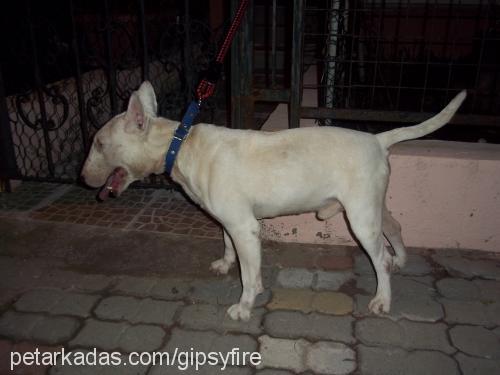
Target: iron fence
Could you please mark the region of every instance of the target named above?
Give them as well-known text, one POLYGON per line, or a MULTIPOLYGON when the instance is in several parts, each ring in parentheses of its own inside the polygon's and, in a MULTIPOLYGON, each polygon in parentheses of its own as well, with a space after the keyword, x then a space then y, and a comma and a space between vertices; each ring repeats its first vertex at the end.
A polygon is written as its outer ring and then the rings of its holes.
MULTIPOLYGON (((305 18, 304 44, 312 44, 317 48, 312 60, 302 66, 306 69, 317 68, 318 81, 303 84, 304 89, 317 89, 319 93, 319 106, 322 110, 303 108, 302 113, 304 117, 336 118, 337 120, 387 122, 414 122, 440 110, 457 92, 464 88, 468 89, 469 97, 461 111, 464 115, 456 117, 455 122, 470 126, 470 132, 479 130, 476 139, 488 133, 483 127, 499 125, 500 116, 500 5, 494 1, 470 0, 461 1, 445 0, 374 0, 370 1, 354 0, 305 0, 305 18)), ((323 124, 331 125, 331 119, 325 119, 323 124)))
POLYGON ((237 109, 240 123, 253 124, 241 114, 252 113, 251 109, 257 101, 280 101, 289 103, 289 127, 298 127, 301 118, 316 118, 321 125, 347 126, 370 131, 380 131, 406 123, 414 123, 424 120, 439 110, 461 89, 468 89, 469 97, 454 120, 454 125, 436 134, 441 138, 474 141, 483 138, 491 142, 500 142, 500 4, 496 1, 474 0, 318 0, 268 1, 254 0, 255 13, 239 49, 247 57, 253 44, 254 62, 243 62, 250 75, 234 75, 232 83, 248 89, 233 90, 233 95, 240 95, 236 103, 242 107, 237 109), (317 100, 316 105, 304 106, 304 96, 312 92, 317 100))
MULTIPOLYGON (((78 175, 93 134, 114 115, 124 110, 131 92, 145 79, 151 80, 156 92, 160 115, 178 120, 191 99, 200 75, 206 69, 215 54, 220 30, 210 25, 208 3, 166 0, 107 0, 101 1, 67 0, 53 0, 46 2, 25 0, 17 3, 5 2, 1 4, 4 29, 2 45, 7 54, 2 54, 1 69, 2 74, 0 100, 3 106, 1 127, 2 157, 0 164, 0 177, 58 181, 74 181, 78 175)), ((199 119, 212 122, 219 108, 225 105, 224 88, 222 83, 215 97, 207 102, 199 119)), ((164 179, 147 179, 146 184, 167 183, 164 179)))

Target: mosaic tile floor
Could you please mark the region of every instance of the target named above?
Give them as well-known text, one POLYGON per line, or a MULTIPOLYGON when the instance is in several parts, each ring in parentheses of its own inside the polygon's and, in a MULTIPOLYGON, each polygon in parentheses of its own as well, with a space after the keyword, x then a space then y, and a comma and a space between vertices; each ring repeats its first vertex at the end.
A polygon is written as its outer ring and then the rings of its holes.
POLYGON ((93 225, 108 227, 189 235, 208 238, 221 238, 222 233, 219 225, 193 204, 189 202, 177 192, 157 189, 129 189, 118 198, 112 199, 102 202, 96 201, 96 192, 75 186, 66 193, 48 205, 35 211, 30 215, 33 219, 93 225))

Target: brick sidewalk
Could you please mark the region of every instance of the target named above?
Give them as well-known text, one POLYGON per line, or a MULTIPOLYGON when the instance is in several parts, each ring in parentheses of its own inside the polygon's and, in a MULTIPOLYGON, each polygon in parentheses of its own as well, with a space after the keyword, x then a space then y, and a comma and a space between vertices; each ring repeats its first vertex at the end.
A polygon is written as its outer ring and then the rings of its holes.
MULTIPOLYGON (((268 375, 303 374, 500 374, 500 259, 494 254, 459 251, 411 251, 406 269, 393 276, 393 303, 390 315, 379 317, 367 313, 367 306, 376 286, 373 270, 365 255, 356 249, 265 243, 263 276, 266 290, 258 299, 251 320, 245 323, 231 321, 225 314, 227 307, 238 300, 241 289, 237 271, 223 277, 210 276, 205 272, 216 253, 223 253, 218 228, 198 210, 175 194, 150 190, 133 190, 121 199, 99 204, 92 202, 93 192, 65 186, 47 187, 42 191, 36 189, 36 184, 25 184, 20 192, 7 199, 0 194, 0 231, 4 230, 0 252, 0 374, 7 374, 10 351, 57 350, 62 347, 72 351, 91 350, 129 352, 189 350, 229 352, 234 346, 243 351, 259 351, 263 358, 263 368, 231 367, 223 373, 268 375), (124 259, 117 257, 123 242, 135 244, 133 249, 123 249, 124 259), (136 240, 150 240, 148 249, 135 248, 136 240), (182 226, 189 228, 183 233, 176 231, 182 226), (194 264, 181 263, 183 257, 194 264), (173 266, 155 264, 170 262, 173 266)), ((14 374, 195 374, 194 369, 183 371, 163 366, 77 367, 19 367, 14 374)), ((221 373, 217 367, 203 367, 199 374, 221 373)))

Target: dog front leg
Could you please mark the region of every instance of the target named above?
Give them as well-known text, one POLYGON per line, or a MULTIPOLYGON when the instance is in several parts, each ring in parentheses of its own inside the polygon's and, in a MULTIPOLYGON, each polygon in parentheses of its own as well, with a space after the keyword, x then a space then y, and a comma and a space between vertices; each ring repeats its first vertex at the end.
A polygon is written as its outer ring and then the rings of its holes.
POLYGON ((234 264, 236 255, 232 239, 224 228, 223 234, 225 249, 223 258, 217 260, 211 263, 210 269, 214 272, 218 274, 227 274, 229 270, 232 266, 234 264))
POLYGON ((231 306, 227 311, 232 320, 241 320, 246 321, 250 319, 251 311, 257 294, 262 293, 262 285, 260 269, 261 265, 261 245, 259 237, 260 226, 257 220, 253 218, 244 224, 240 224, 236 227, 227 227, 229 234, 233 240, 240 263, 241 275, 243 290, 239 303, 231 306))

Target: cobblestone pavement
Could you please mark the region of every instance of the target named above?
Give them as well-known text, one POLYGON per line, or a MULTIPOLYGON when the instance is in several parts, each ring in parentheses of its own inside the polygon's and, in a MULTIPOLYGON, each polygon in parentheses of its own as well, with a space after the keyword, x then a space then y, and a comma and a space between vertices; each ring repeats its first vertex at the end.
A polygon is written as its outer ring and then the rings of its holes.
POLYGON ((355 248, 264 243, 263 278, 266 290, 258 299, 250 322, 232 322, 225 313, 229 305, 237 302, 241 289, 237 269, 226 276, 212 276, 207 271, 210 263, 222 250, 219 231, 211 221, 177 194, 150 190, 132 190, 121 199, 99 204, 90 200, 93 193, 74 187, 54 185, 31 197, 30 189, 36 190, 36 184, 25 184, 20 198, 14 192, 12 200, 0 194, 0 374, 217 374, 223 364, 182 371, 174 366, 18 366, 13 373, 9 369, 11 352, 55 352, 63 349, 77 355, 118 351, 124 364, 132 352, 216 351, 227 353, 238 347, 240 351, 259 352, 262 357, 261 366, 230 366, 222 373, 270 375, 303 374, 500 374, 500 257, 485 252, 412 250, 406 268, 392 277, 393 299, 391 314, 379 316, 368 313, 367 306, 377 284, 367 256, 355 248), (180 228, 189 228, 184 232, 175 231, 180 228))

